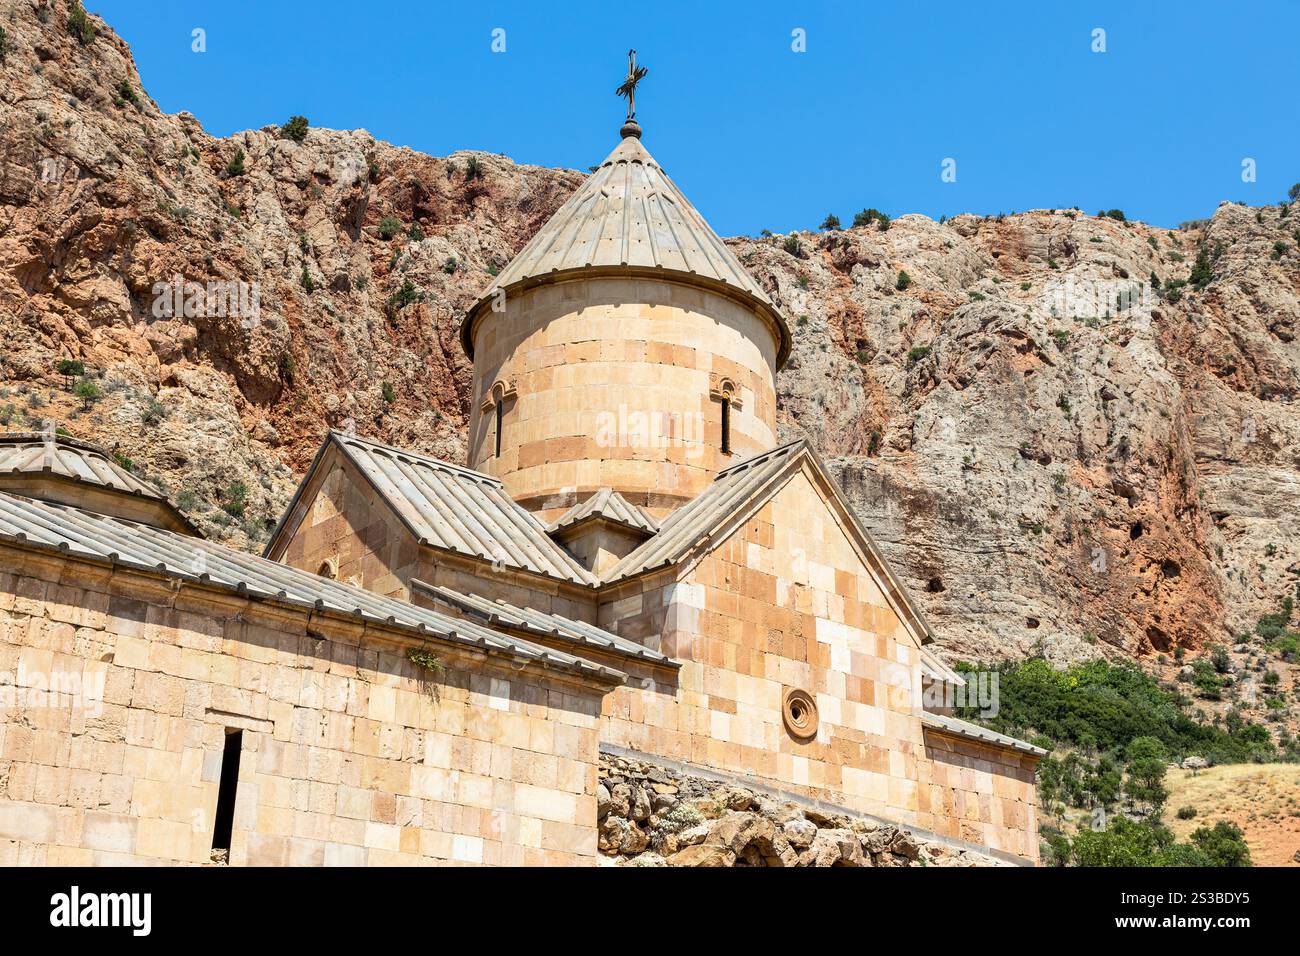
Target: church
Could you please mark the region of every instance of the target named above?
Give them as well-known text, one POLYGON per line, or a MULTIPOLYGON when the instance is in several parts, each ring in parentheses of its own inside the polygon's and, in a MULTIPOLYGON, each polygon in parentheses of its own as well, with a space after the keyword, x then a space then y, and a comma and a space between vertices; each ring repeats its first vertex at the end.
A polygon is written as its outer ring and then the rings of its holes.
POLYGON ((473 365, 468 461, 451 464, 346 431, 329 430, 261 557, 207 542, 172 503, 93 446, 57 435, 0 435, 0 863, 35 865, 189 864, 266 865, 582 865, 600 860, 599 766, 610 755, 748 786, 776 798, 904 827, 922 837, 1022 864, 1038 860, 1034 773, 1043 750, 956 718, 942 703, 963 680, 931 650, 935 636, 809 442, 777 442, 776 376, 791 353, 791 329, 779 310, 647 151, 631 108, 616 147, 464 315, 460 340, 473 365))

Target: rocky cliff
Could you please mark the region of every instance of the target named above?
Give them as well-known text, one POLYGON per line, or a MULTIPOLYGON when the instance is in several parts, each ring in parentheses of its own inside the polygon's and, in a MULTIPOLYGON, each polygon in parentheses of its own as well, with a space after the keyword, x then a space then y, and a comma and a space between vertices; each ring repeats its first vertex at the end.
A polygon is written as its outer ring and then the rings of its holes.
MULTIPOLYGON (((935 222, 919 215, 847 229, 728 241, 792 322, 795 354, 779 381, 783 434, 812 436, 955 656, 1138 654, 1217 641, 1252 622, 1300 582, 1300 424, 1297 313, 1300 302, 1300 210, 1223 204, 1208 221, 1172 231, 1066 209, 935 222)), ((378 141, 364 131, 264 128, 217 140, 189 114, 164 115, 148 97, 126 44, 96 17, 70 27, 67 0, 10 0, 0 12, 5 38, 0 94, 0 427, 30 428, 48 420, 105 445, 172 494, 213 537, 257 548, 328 427, 352 420, 361 434, 461 461, 469 372, 455 335, 459 315, 579 183, 583 173, 518 165, 484 152, 432 157, 378 141)))

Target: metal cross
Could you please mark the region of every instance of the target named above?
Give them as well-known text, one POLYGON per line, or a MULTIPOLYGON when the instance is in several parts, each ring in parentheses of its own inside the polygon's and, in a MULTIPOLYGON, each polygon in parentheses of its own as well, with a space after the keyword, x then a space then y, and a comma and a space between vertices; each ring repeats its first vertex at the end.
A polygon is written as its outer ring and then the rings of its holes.
POLYGON ((616 89, 616 95, 624 97, 628 100, 628 112, 627 117, 630 122, 635 117, 635 90, 637 85, 648 73, 648 68, 636 66, 636 52, 633 48, 628 51, 629 62, 628 75, 624 82, 616 89))

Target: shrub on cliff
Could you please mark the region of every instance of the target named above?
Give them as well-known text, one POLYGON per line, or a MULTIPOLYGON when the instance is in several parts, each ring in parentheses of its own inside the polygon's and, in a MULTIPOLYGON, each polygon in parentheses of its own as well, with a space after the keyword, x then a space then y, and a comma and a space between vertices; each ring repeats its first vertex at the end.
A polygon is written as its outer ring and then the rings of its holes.
POLYGON ((241 517, 245 510, 248 487, 246 483, 240 480, 234 480, 227 488, 225 494, 226 501, 221 506, 222 510, 232 517, 241 517))
POLYGON ((309 127, 309 123, 306 117, 300 116, 292 116, 280 129, 282 137, 290 139, 298 143, 303 142, 307 134, 309 127))
POLYGON ((891 221, 888 215, 874 208, 866 208, 855 214, 853 221, 853 227, 867 227, 873 222, 877 222, 879 231, 887 231, 890 227, 891 221))
POLYGON ((97 34, 96 28, 90 21, 81 3, 77 0, 71 0, 67 25, 68 31, 83 46, 90 44, 95 38, 97 34))

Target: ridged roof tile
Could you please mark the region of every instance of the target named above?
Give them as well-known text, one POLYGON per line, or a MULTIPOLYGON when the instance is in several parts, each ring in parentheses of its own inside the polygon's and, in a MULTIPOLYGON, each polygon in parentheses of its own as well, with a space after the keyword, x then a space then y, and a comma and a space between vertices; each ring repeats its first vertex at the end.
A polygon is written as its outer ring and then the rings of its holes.
POLYGON ((585 270, 650 270, 730 291, 772 320, 779 330, 778 365, 783 364, 790 347, 790 330, 765 292, 661 168, 636 136, 627 136, 501 272, 467 315, 460 334, 467 354, 473 357, 472 324, 478 313, 494 299, 497 292, 585 270))

